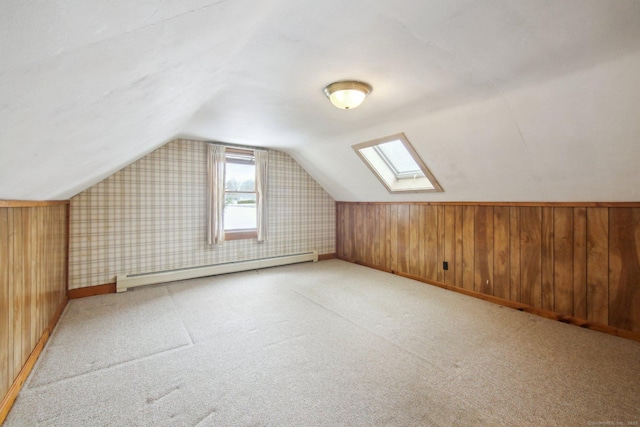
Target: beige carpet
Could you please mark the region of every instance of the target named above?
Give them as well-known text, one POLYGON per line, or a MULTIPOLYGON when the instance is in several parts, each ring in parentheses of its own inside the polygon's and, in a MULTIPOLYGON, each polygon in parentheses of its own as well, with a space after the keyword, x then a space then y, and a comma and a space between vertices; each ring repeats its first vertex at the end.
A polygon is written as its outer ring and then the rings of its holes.
POLYGON ((551 425, 555 426, 630 425, 640 420, 640 343, 536 317, 424 284, 341 261, 330 260, 133 289, 126 293, 72 300, 4 424, 8 426, 350 426, 551 425))

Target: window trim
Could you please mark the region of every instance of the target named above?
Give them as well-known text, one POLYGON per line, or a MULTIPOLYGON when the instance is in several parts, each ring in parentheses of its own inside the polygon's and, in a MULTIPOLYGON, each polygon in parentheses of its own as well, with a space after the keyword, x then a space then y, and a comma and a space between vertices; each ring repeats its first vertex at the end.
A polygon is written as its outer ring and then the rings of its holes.
MULTIPOLYGON (((225 181, 226 179, 226 166, 228 162, 228 157, 230 153, 232 158, 235 154, 237 157, 233 163, 248 164, 253 164, 255 168, 255 158, 253 150, 228 147, 227 146, 225 154, 225 181), (242 160, 243 156, 249 157, 253 160, 242 160)), ((225 236, 225 240, 245 240, 257 238, 257 217, 256 219, 256 228, 224 230, 225 236)), ((257 188, 254 187, 255 191, 229 191, 229 193, 241 193, 254 194, 257 202, 258 194, 257 188)), ((225 197, 228 191, 225 188, 225 197)), ((257 177, 255 177, 253 182, 256 182, 257 177)), ((224 216, 223 218, 223 229, 224 227, 224 216)))
POLYGON ((353 145, 352 148, 356 153, 388 191, 393 194, 400 193, 423 193, 442 192, 444 191, 425 163, 402 132, 392 135, 353 145), (397 182, 409 179, 416 179, 415 175, 405 176, 401 176, 385 156, 378 153, 379 149, 375 146, 397 140, 401 142, 409 154, 414 160, 424 175, 424 177, 418 177, 426 179, 433 188, 420 189, 412 188, 395 188, 384 178, 379 170, 378 170, 361 150, 372 147, 380 159, 394 176, 397 182))

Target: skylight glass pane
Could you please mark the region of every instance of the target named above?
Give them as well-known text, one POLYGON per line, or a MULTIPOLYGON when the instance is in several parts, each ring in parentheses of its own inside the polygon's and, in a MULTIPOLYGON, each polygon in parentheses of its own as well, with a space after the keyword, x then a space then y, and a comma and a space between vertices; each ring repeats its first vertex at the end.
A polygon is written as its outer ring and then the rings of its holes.
POLYGON ((421 169, 400 140, 395 140, 389 142, 383 143, 376 146, 382 153, 385 159, 390 165, 396 174, 397 175, 423 175, 421 169))

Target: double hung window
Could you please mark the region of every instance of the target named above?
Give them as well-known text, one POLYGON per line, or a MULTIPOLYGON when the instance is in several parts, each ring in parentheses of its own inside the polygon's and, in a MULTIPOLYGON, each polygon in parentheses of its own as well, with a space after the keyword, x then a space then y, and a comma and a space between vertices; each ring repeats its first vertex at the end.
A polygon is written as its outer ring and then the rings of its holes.
POLYGON ((257 149, 244 149, 215 144, 208 144, 207 153, 207 230, 206 237, 209 245, 219 244, 227 240, 251 239, 256 238, 258 243, 267 240, 267 214, 266 210, 268 171, 268 151, 257 149))
POLYGON ((253 238, 257 237, 257 202, 256 179, 256 169, 253 151, 227 148, 225 155, 224 215, 223 216, 224 222, 225 240, 253 238))

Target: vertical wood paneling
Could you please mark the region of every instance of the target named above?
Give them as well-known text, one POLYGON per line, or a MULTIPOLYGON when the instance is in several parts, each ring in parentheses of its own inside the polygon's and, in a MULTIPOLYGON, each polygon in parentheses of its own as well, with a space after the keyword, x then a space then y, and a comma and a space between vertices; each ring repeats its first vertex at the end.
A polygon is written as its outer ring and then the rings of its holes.
POLYGON ((389 227, 388 222, 388 211, 389 209, 387 205, 378 205, 379 217, 379 222, 380 256, 380 264, 383 269, 389 269, 389 257, 388 250, 389 244, 388 235, 387 231, 389 227))
POLYGON ((409 226, 410 230, 409 243, 409 268, 408 273, 415 276, 420 276, 420 266, 423 262, 420 258, 420 227, 419 223, 420 219, 420 206, 416 205, 410 205, 409 218, 409 226))
POLYGON ((377 222, 374 214, 375 206, 373 205, 364 205, 364 213, 365 228, 363 231, 366 241, 364 252, 364 259, 369 264, 376 265, 376 238, 377 222))
POLYGON ((475 276, 475 206, 463 206, 463 288, 470 290, 474 290, 475 276))
POLYGON ((348 249, 351 259, 356 259, 357 254, 356 253, 356 248, 357 244, 356 233, 357 232, 356 221, 357 206, 351 205, 349 211, 349 224, 350 228, 349 232, 351 236, 352 241, 348 249))
POLYGON ((587 319, 598 323, 607 324, 608 320, 608 271, 609 267, 608 252, 608 208, 589 208, 587 212, 587 319))
POLYGON ((346 225, 347 217, 346 211, 349 209, 350 205, 342 204, 337 204, 336 207, 336 252, 338 256, 343 257, 347 257, 347 254, 345 248, 348 243, 353 240, 348 234, 348 229, 346 225))
POLYGON ((12 210, 13 216, 12 244, 12 251, 14 255, 13 265, 11 267, 13 271, 13 283, 12 285, 14 289, 13 304, 13 369, 11 373, 12 377, 16 377, 22 365, 22 341, 27 338, 23 336, 22 329, 22 316, 24 308, 25 297, 24 290, 24 277, 23 272, 25 259, 24 261, 22 250, 22 243, 24 239, 23 232, 22 213, 24 208, 17 208, 12 210))
POLYGON ((0 395, 0 400, 5 396, 47 328, 54 315, 66 299, 68 234, 67 229, 67 205, 18 207, 0 208, 0 314, 0 395))
POLYGON ((425 218, 425 255, 424 259, 425 265, 425 273, 424 277, 430 280, 438 281, 438 234, 437 229, 438 223, 437 206, 427 205, 429 206, 423 206, 425 218))
MULTIPOLYGON (((34 347, 36 343, 32 334, 36 331, 32 331, 32 317, 37 318, 37 311, 32 312, 32 303, 35 298, 35 293, 33 287, 35 284, 35 274, 33 274, 32 265, 36 262, 35 257, 31 256, 32 252, 35 256, 35 246, 33 236, 33 231, 34 218, 38 215, 32 215, 31 209, 25 208, 23 212, 24 235, 23 248, 23 257, 25 261, 23 266, 24 282, 24 291, 25 297, 22 315, 22 333, 25 338, 23 341, 22 358, 26 360, 34 347)), ((46 207, 44 212, 46 215, 46 207)))
POLYGON ((360 239, 366 244, 359 245, 356 247, 357 258, 363 261, 367 262, 367 243, 366 243, 368 238, 366 230, 366 205, 358 205, 356 212, 356 227, 359 231, 360 235, 360 239))
POLYGON ((573 251, 574 247, 573 234, 574 230, 573 219, 573 208, 556 207, 554 210, 554 216, 553 220, 554 226, 553 240, 554 246, 554 267, 553 272, 554 294, 554 311, 569 315, 573 315, 573 269, 574 255, 573 251))
POLYGON ((437 238, 437 261, 436 268, 437 280, 440 282, 444 282, 444 271, 442 268, 442 262, 445 256, 444 252, 445 242, 445 206, 439 205, 436 206, 437 216, 437 226, 436 230, 437 238))
POLYGON ((496 206, 493 212, 493 295, 500 298, 509 299, 510 295, 510 211, 509 207, 504 207, 496 206))
MULTIPOLYGON (((567 206, 506 206, 482 204, 472 205, 404 203, 390 204, 339 204, 337 226, 339 233, 337 246, 342 256, 386 269, 456 286, 569 316, 632 331, 640 331, 640 208, 567 206), (450 270, 444 271, 441 264, 446 260, 450 270)), ((16 313, 16 323, 4 324, 6 332, 0 331, 0 341, 22 349, 21 337, 12 337, 18 331, 34 329, 33 321, 22 315, 21 307, 29 296, 23 291, 21 304, 9 304, 8 311, 16 313)), ((6 251, 13 251, 18 241, 38 229, 38 223, 24 226, 24 219, 19 214, 15 220, 21 224, 7 227, 14 233, 5 240, 6 251)), ((39 271, 11 261, 12 268, 0 276, 21 281, 26 277, 37 277, 39 271)), ((0 221, 13 224, 13 213, 7 213, 0 221)), ((28 246, 37 246, 39 242, 33 240, 28 246)), ((31 299, 30 307, 38 307, 31 299)))
POLYGON ((361 214, 362 214, 363 227, 362 231, 364 237, 368 243, 362 248, 362 257, 368 264, 372 264, 372 247, 373 245, 372 230, 370 222, 370 211, 371 205, 363 205, 361 214))
POLYGON ((405 273, 409 273, 410 247, 410 231, 411 227, 410 220, 410 206, 406 204, 398 205, 398 262, 397 271, 405 273))
POLYGON ((521 255, 520 259, 521 267, 521 298, 522 302, 536 308, 541 308, 541 252, 542 248, 541 237, 541 230, 542 224, 541 209, 538 207, 521 207, 520 212, 521 227, 520 229, 521 243, 521 255))
POLYGON ((355 241, 351 232, 353 228, 349 222, 350 216, 350 212, 352 205, 346 204, 337 204, 337 241, 336 243, 338 255, 345 258, 352 259, 352 257, 347 247, 355 241))
POLYGON ((573 315, 583 319, 587 319, 587 233, 586 229, 587 217, 587 209, 583 207, 574 208, 573 222, 574 228, 573 255, 573 315))
POLYGON ((444 206, 444 252, 443 261, 448 261, 448 270, 443 271, 443 282, 449 285, 455 285, 455 269, 456 265, 455 252, 455 206, 449 206, 444 206))
POLYGON ((9 369, 9 349, 11 348, 10 333, 11 323, 8 321, 10 317, 10 303, 11 299, 10 292, 10 283, 9 274, 11 262, 9 255, 9 236, 8 209, 0 208, 0 313, 2 313, 0 320, 0 398, 2 398, 8 389, 13 379, 10 374, 9 369))
POLYGON ((364 213, 365 205, 355 205, 354 219, 355 223, 355 228, 359 236, 360 244, 354 244, 354 253, 355 259, 365 261, 365 253, 364 255, 365 248, 365 244, 362 244, 362 240, 364 229, 364 213))
POLYGON ((493 207, 489 206, 477 206, 475 216, 475 271, 474 290, 489 295, 493 295, 493 257, 494 253, 493 246, 493 207))
POLYGON ((367 223, 366 227, 367 239, 369 243, 369 247, 367 250, 367 263, 374 265, 378 265, 378 222, 376 215, 378 212, 378 207, 375 205, 366 205, 365 215, 367 223))
POLYGON ((510 301, 521 302, 520 282, 521 282, 520 258, 521 254, 520 239, 520 207, 509 207, 510 223, 510 301))
POLYGON ((373 257, 372 261, 374 265, 381 265, 381 247, 382 239, 380 235, 380 210, 378 205, 370 205, 370 211, 371 216, 370 221, 370 226, 372 230, 373 241, 372 244, 372 253, 373 257))
MULTIPOLYGON (((16 255, 14 251, 15 232, 14 227, 14 209, 7 209, 8 225, 8 239, 7 243, 8 253, 8 261, 7 265, 8 273, 8 282, 2 285, 8 287, 9 291, 9 302, 8 300, 9 310, 7 320, 7 328, 9 336, 9 346, 7 349, 7 371, 11 381, 15 378, 17 373, 14 368, 14 348, 16 347, 13 326, 15 314, 15 309, 14 300, 18 291, 17 287, 13 284, 16 284, 13 266, 16 255)), ((3 395, 7 391, 3 389, 3 395)))
POLYGON ((339 240, 344 240, 342 247, 344 252, 342 256, 353 259, 352 253, 350 252, 349 247, 355 243, 355 237, 353 234, 355 226, 351 221, 351 210, 353 209, 353 205, 348 204, 344 204, 342 212, 343 218, 343 230, 336 235, 339 240))
POLYGON ((345 226, 346 216, 345 212, 349 205, 343 204, 337 204, 336 207, 336 254, 341 257, 346 257, 345 246, 350 239, 347 235, 347 231, 345 226))
POLYGON ((419 209, 419 237, 420 241, 419 248, 420 270, 420 277, 427 277, 426 266, 428 262, 426 257, 427 255, 427 233, 426 210, 426 206, 422 205, 418 205, 419 209))
POLYGON ((358 206, 356 205, 351 205, 349 212, 349 223, 352 229, 351 233, 352 241, 350 249, 351 259, 356 259, 357 255, 356 250, 357 245, 361 242, 356 233, 358 232, 357 216, 357 212, 358 206))
POLYGON ((636 332, 640 332, 640 256, 640 208, 609 208, 610 219, 609 262, 610 266, 609 285, 609 325, 636 332))
POLYGON ((349 209, 349 205, 343 204, 336 204, 336 254, 340 257, 347 257, 345 246, 351 241, 351 237, 346 233, 348 233, 346 225, 347 217, 346 211, 349 209))
POLYGON ((390 271, 397 271, 398 267, 398 205, 390 205, 389 210, 390 217, 389 230, 388 232, 390 244, 389 246, 390 258, 390 271))
POLYGON ((454 284, 458 287, 463 287, 464 259, 464 236, 463 231, 464 227, 463 206, 455 206, 455 255, 454 284))
MULTIPOLYGON (((37 237, 47 235, 47 238, 57 238, 54 236, 49 236, 43 224, 52 221, 53 216, 51 208, 47 207, 41 216, 34 215, 31 237, 33 249, 32 266, 32 272, 33 276, 32 285, 32 310, 33 316, 32 325, 32 348, 36 347, 39 337, 38 331, 44 330, 47 325, 45 323, 45 311, 37 308, 43 305, 43 296, 40 290, 48 288, 36 261, 46 257, 46 253, 44 249, 46 242, 42 240, 44 239, 37 237)), ((56 267, 53 273, 57 276, 58 272, 56 267)), ((65 265, 67 264, 65 259, 65 265)))
MULTIPOLYGON (((55 242, 59 242, 61 237, 56 232, 58 227, 64 227, 64 225, 58 223, 53 207, 46 207, 37 214, 32 216, 38 219, 37 224, 31 233, 34 240, 35 251, 32 251, 31 261, 36 264, 45 257, 52 263, 47 274, 50 277, 43 283, 41 282, 36 293, 36 300, 38 307, 44 307, 40 310, 37 310, 38 324, 38 330, 43 331, 47 326, 56 309, 55 305, 58 297, 56 283, 60 283, 60 273, 58 263, 63 263, 67 265, 66 261, 60 261, 60 252, 64 253, 66 250, 62 251, 52 246, 55 242), (37 295, 41 296, 40 301, 37 295), (48 227, 43 225, 48 223, 48 227), (47 253, 48 249, 52 253, 47 253)), ((34 337, 32 348, 36 345, 40 334, 34 337)))
POLYGON ((543 309, 552 311, 554 306, 553 266, 554 268, 553 255, 553 242, 554 238, 553 215, 553 207, 544 207, 540 209, 542 214, 541 233, 541 304, 543 309))

